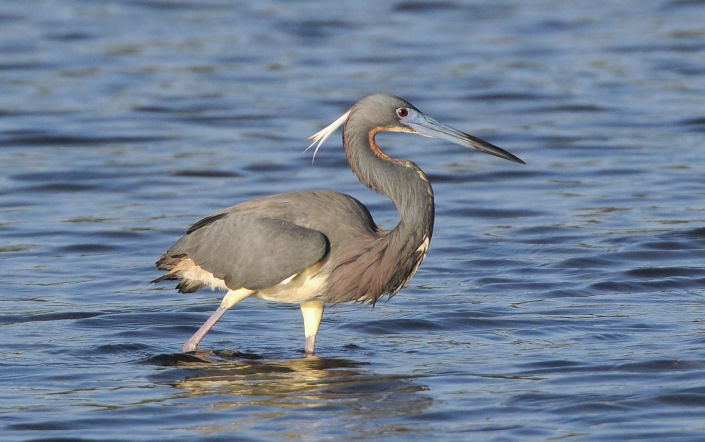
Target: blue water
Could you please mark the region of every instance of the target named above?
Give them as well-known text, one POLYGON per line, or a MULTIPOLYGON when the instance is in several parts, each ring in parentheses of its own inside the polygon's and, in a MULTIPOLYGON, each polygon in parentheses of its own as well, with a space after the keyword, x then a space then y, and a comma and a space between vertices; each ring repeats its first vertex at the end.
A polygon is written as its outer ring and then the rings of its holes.
POLYGON ((165 440, 202 438, 243 439, 541 440, 702 439, 705 427, 705 5, 696 1, 660 0, 608 2, 508 1, 284 2, 47 0, 0 3, 0 350, 0 435, 3 440, 59 438, 165 440), (368 204, 377 222, 390 229, 398 220, 391 202, 361 186, 347 168, 338 135, 329 139, 312 166, 305 138, 340 116, 356 99, 378 90, 402 95, 431 116, 495 143, 526 160, 525 167, 440 141, 394 133, 377 138, 387 153, 415 160, 430 176, 436 195, 436 226, 428 257, 406 288, 388 303, 327 308, 318 339, 318 358, 303 358, 303 328, 298 307, 247 299, 230 311, 201 344, 202 355, 181 355, 181 345, 217 306, 220 294, 206 290, 187 295, 148 282, 160 275, 153 264, 190 223, 213 211, 252 198, 285 191, 327 188, 349 193, 368 204))

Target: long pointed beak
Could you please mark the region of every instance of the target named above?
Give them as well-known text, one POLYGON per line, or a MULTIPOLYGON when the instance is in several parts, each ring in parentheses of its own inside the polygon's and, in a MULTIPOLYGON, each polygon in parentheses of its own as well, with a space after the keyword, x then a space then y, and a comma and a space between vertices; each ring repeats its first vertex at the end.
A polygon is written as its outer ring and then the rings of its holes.
POLYGON ((430 137, 435 137, 468 147, 514 162, 525 164, 525 162, 511 153, 501 148, 481 139, 458 130, 448 125, 441 123, 430 117, 419 112, 402 121, 419 134, 430 137))

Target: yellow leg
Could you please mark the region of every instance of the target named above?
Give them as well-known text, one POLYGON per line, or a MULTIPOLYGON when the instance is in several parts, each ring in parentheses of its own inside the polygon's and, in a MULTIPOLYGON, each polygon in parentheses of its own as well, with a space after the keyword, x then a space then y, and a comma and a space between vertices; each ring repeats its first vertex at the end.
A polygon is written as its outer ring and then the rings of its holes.
POLYGON ((223 315, 230 308, 245 298, 251 295, 253 291, 245 289, 241 289, 237 290, 229 290, 221 302, 220 306, 184 345, 182 350, 185 352, 195 351, 199 343, 208 332, 223 315))
POLYGON ((313 301, 308 301, 301 304, 301 309, 304 321, 305 333, 306 339, 305 352, 308 354, 313 354, 315 349, 315 343, 316 337, 320 324, 324 309, 324 302, 317 300, 311 300, 313 301))

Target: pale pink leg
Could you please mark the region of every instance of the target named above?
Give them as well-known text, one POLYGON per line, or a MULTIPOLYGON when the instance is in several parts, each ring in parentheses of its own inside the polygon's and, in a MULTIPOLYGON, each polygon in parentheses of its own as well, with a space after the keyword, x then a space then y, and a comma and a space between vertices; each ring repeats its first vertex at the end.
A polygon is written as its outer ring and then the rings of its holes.
POLYGON ((245 289, 240 289, 238 290, 231 290, 226 294, 217 310, 213 313, 203 325, 198 329, 194 335, 187 340, 183 347, 183 352, 190 352, 196 350, 200 342, 220 318, 224 315, 227 310, 243 299, 251 295, 253 291, 245 289))
POLYGON ((198 345, 203 338, 219 319, 223 316, 227 309, 220 306, 218 308, 198 330, 186 342, 183 347, 183 352, 188 352, 196 350, 198 345))

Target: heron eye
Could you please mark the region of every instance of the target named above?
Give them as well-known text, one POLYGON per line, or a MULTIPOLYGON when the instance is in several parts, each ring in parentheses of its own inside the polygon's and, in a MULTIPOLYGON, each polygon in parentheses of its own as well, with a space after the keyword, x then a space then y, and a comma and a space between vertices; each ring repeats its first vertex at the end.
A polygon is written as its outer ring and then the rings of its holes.
POLYGON ((397 112, 398 116, 402 118, 408 116, 408 109, 404 108, 400 108, 396 110, 398 111, 397 112))

